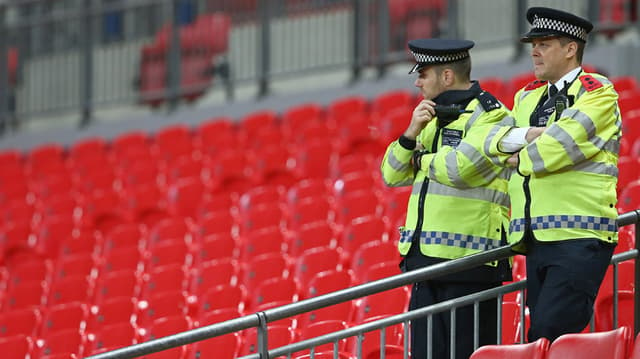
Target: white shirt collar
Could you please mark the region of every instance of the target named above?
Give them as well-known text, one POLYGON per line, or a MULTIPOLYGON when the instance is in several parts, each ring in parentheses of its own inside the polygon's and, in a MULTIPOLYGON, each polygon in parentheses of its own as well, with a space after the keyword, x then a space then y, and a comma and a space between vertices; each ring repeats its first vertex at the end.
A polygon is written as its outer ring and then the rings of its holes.
MULTIPOLYGON (((558 81, 552 85, 555 85, 558 91, 559 91, 563 90, 565 83, 565 82, 570 83, 573 81, 582 70, 583 69, 579 66, 566 74, 558 81)), ((552 86, 550 82, 548 86, 552 86)))

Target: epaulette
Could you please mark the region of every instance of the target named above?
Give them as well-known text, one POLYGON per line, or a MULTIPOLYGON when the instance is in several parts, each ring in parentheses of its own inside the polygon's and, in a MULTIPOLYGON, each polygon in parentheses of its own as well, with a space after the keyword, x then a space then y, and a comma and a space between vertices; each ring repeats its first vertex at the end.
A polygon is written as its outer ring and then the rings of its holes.
POLYGON ((483 91, 481 93, 477 95, 477 98, 484 110, 487 112, 497 109, 501 107, 501 103, 491 94, 489 92, 483 91))
POLYGON ((579 77, 580 80, 585 90, 589 92, 594 90, 603 86, 603 84, 598 80, 591 75, 584 75, 579 77))
POLYGON ((526 91, 530 91, 545 85, 547 84, 547 81, 538 80, 534 80, 525 86, 524 90, 526 91))

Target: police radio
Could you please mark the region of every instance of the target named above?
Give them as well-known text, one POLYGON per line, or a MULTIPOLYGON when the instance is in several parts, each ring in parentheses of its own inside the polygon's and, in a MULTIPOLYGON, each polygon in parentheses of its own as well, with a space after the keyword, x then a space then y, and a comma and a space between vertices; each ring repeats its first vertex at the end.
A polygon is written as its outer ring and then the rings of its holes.
POLYGON ((444 127, 457 119, 461 114, 466 113, 472 113, 472 110, 467 110, 460 105, 454 104, 450 105, 435 105, 434 109, 437 117, 438 123, 438 127, 444 127))

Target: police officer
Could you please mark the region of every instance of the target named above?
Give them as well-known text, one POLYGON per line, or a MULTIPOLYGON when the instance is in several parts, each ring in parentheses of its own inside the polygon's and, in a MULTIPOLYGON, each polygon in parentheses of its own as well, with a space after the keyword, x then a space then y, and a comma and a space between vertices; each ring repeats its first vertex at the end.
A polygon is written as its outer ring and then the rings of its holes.
POLYGON ((513 114, 518 128, 502 128, 495 131, 491 140, 496 146, 490 151, 494 155, 502 152, 503 160, 517 169, 508 184, 512 207, 509 241, 526 254, 527 278, 527 303, 529 307, 531 324, 527 340, 532 341, 542 337, 552 340, 563 334, 583 331, 592 316, 594 301, 617 241, 616 202, 617 163, 621 120, 617 103, 617 94, 609 80, 602 75, 587 73, 580 67, 588 33, 594 28, 589 21, 569 13, 544 7, 532 7, 526 13, 532 28, 520 40, 531 44, 531 52, 536 80, 515 94, 513 114))
MULTIPOLYGON (((510 172, 486 159, 475 148, 484 144, 486 132, 477 129, 490 128, 497 124, 508 125, 514 124, 508 110, 491 95, 483 90, 478 82, 470 80, 471 63, 469 51, 475 43, 465 40, 420 39, 410 41, 408 45, 417 62, 409 73, 419 73, 415 83, 424 98, 415 108, 406 131, 400 138, 389 145, 381 165, 383 179, 388 186, 412 186, 406 218, 406 225, 400 229, 399 252, 404 257, 400 267, 405 271, 416 269, 492 249, 506 244, 505 228, 508 222, 508 208, 507 183, 510 172)), ((411 322, 411 337, 412 359, 426 359, 428 350, 432 350, 433 358, 449 358, 453 350, 456 358, 468 358, 473 351, 473 305, 456 309, 455 346, 450 348, 450 312, 433 315, 432 339, 427 336, 428 319, 422 318, 411 322)), ((415 309, 498 286, 511 275, 508 262, 501 261, 439 278, 414 284, 409 309, 415 309)), ((479 344, 496 343, 496 300, 480 303, 479 344)))

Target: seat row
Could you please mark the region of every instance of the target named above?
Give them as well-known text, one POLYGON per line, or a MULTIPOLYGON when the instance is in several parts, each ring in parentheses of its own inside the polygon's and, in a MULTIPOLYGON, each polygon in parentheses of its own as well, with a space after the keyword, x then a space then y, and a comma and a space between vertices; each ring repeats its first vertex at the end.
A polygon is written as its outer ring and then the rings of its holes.
POLYGON ((569 334, 562 335, 550 344, 546 338, 542 338, 534 342, 526 344, 498 345, 492 345, 480 347, 471 355, 470 359, 492 359, 505 358, 516 359, 520 358, 535 359, 599 359, 603 358, 618 359, 635 359, 640 358, 640 337, 636 338, 634 345, 633 333, 626 325, 616 329, 602 332, 569 334))

